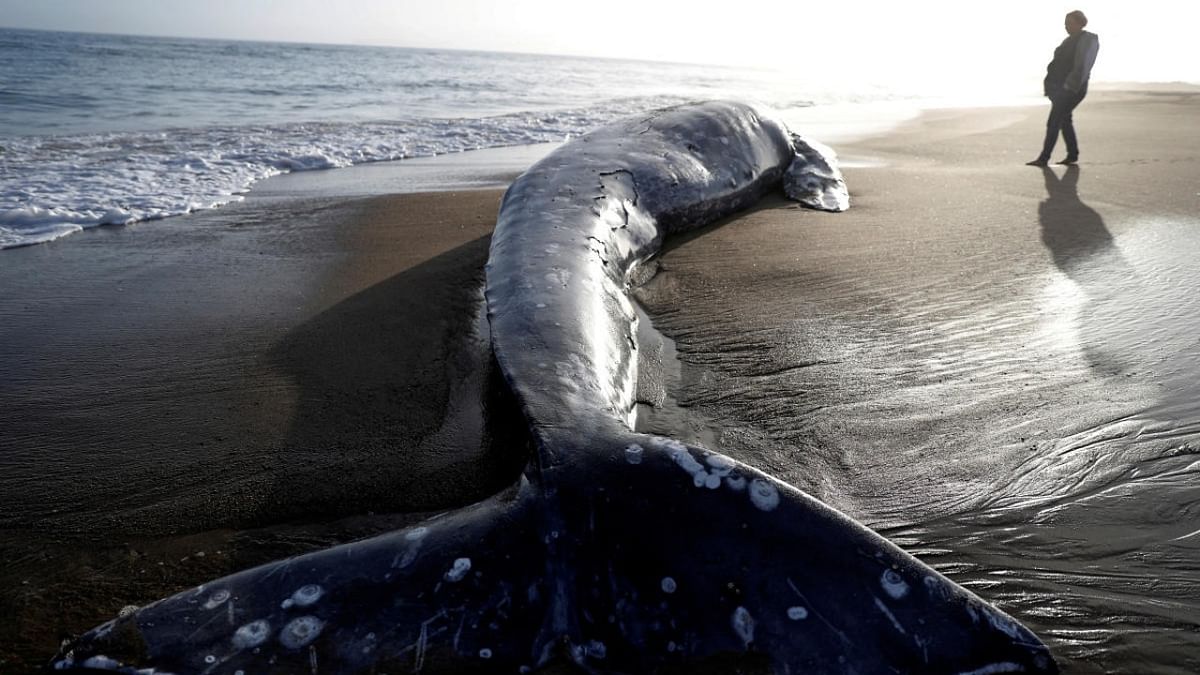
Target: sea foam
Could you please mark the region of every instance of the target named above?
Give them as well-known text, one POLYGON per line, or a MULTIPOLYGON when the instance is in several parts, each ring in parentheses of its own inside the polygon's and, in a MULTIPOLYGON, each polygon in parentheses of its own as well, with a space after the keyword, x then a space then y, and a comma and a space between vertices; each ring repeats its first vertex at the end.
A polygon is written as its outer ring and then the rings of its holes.
POLYGON ((626 100, 592 108, 455 119, 414 118, 389 122, 287 124, 254 126, 220 126, 139 133, 112 133, 58 136, 21 136, 4 139, 0 162, 0 249, 48 241, 86 228, 151 220, 219 206, 238 200, 255 182, 286 172, 336 168, 365 163, 428 156, 487 148, 560 141, 622 115, 680 102, 670 97, 626 100))

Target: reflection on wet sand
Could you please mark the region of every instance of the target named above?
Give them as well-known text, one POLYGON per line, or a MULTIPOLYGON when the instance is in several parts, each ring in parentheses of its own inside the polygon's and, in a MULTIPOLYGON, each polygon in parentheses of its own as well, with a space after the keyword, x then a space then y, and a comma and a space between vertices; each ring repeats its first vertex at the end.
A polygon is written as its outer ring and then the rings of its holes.
MULTIPOLYGON (((1063 322, 1092 374, 1073 376, 1064 362, 1058 376, 1062 390, 1054 404, 1021 416, 1055 428, 977 510, 906 532, 919 547, 959 549, 964 574, 995 593, 1021 597, 1058 654, 1077 660, 1070 672, 1091 672, 1100 662, 1133 662, 1136 653, 1179 627, 1194 631, 1200 600, 1197 587, 1197 521, 1200 415, 1193 376, 1196 344, 1192 323, 1195 277, 1185 271, 1193 267, 1194 235, 1174 223, 1147 221, 1114 239, 1101 214, 1081 197, 1081 168, 1072 165, 1060 176, 1050 168, 1043 169, 1047 197, 1038 206, 1041 237, 1070 292, 1053 283, 1053 296, 1070 296, 1071 316, 1050 318, 1051 323, 1063 322), (1066 405, 1070 397, 1092 396, 1088 405, 1066 405)), ((1195 672, 1192 646, 1159 647, 1172 654, 1144 672, 1195 672)))
POLYGON ((1081 172, 1079 165, 1069 165, 1061 177, 1050 167, 1042 167, 1047 197, 1040 204, 1038 210, 1042 240, 1051 253, 1055 266, 1074 283, 1079 295, 1077 329, 1079 343, 1091 367, 1098 374, 1119 374, 1131 367, 1131 356, 1121 353, 1110 332, 1124 321, 1112 322, 1116 318, 1122 318, 1122 305, 1131 310, 1135 305, 1122 303, 1121 297, 1131 298, 1131 293, 1136 293, 1136 275, 1116 245, 1100 214, 1081 199, 1079 192, 1081 172))

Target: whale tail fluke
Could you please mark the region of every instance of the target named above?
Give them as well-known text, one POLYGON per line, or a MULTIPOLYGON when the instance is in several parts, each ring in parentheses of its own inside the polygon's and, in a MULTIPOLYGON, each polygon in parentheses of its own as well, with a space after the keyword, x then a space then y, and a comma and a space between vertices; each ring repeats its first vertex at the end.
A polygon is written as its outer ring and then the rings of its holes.
POLYGON ((550 594, 543 582, 540 495, 524 480, 519 485, 485 502, 428 520, 417 527, 265 565, 205 584, 131 612, 90 631, 64 650, 51 666, 57 670, 174 673, 427 673, 516 672, 533 666, 532 646, 536 643, 550 594))
POLYGON ((936 674, 1058 672, 1046 646, 1020 624, 861 525, 798 490, 730 458, 662 437, 636 436, 585 472, 569 470, 555 480, 563 514, 575 514, 567 529, 582 533, 562 555, 571 575, 575 622, 571 637, 577 661, 596 672, 700 672, 849 673, 886 672, 936 674))
POLYGON ((666 438, 634 435, 618 442, 579 438, 565 444, 592 444, 590 454, 565 446, 566 463, 530 468, 517 486, 495 498, 402 531, 270 564, 215 581, 142 608, 89 632, 55 661, 55 668, 159 673, 366 672, 531 672, 561 657, 596 673, 689 672, 890 672, 936 674, 1057 672, 1046 648, 1024 627, 859 524, 805 494, 730 458, 666 438))

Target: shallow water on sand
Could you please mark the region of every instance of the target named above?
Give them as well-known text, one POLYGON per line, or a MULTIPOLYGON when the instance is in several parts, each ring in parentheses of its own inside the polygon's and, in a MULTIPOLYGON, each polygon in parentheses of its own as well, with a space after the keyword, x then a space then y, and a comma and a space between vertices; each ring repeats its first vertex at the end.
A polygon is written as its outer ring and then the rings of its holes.
POLYGON ((1112 228, 1077 193, 1078 170, 1046 175, 1046 190, 1025 240, 974 251, 968 238, 937 248, 842 232, 843 250, 811 250, 829 237, 827 228, 854 227, 824 214, 794 211, 802 226, 779 217, 781 202, 681 243, 661 258, 661 273, 637 292, 658 328, 677 342, 681 367, 674 397, 681 406, 676 427, 713 429, 720 449, 806 490, 876 529, 957 581, 1021 619, 1049 643, 1067 673, 1192 673, 1200 670, 1200 401, 1199 368, 1200 236, 1191 220, 1163 218, 1112 228))

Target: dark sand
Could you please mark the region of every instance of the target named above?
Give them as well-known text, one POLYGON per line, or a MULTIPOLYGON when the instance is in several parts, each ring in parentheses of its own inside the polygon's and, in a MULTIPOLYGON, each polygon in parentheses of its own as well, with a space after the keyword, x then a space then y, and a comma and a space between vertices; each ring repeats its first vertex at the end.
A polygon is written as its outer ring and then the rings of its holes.
POLYGON ((297 202, 258 201, 186 218, 86 232, 53 244, 6 251, 0 271, 0 349, 0 468, 0 672, 44 662, 62 635, 83 630, 125 604, 140 604, 218 575, 337 541, 396 528, 414 515, 459 506, 490 495, 512 482, 525 458, 495 451, 482 411, 490 365, 486 334, 479 335, 482 271, 500 190, 373 199, 297 202))
MULTIPOLYGON (((1072 173, 1024 167, 1039 147, 1043 109, 936 110, 888 136, 841 147, 855 206, 845 215, 801 211, 773 197, 743 216, 671 242, 657 277, 638 292, 658 328, 676 341, 681 365, 656 429, 701 439, 811 492, 866 522, 1023 620, 1049 641, 1068 672, 1200 672, 1200 404, 1196 395, 1200 168, 1200 103, 1192 94, 1094 94, 1077 112, 1085 163, 1072 173)), ((524 460, 504 439, 507 414, 487 415, 489 363, 477 313, 483 262, 500 192, 482 191, 365 199, 259 200, 197 216, 83 233, 55 243, 0 254, 0 672, 44 662, 62 636, 101 623, 126 604, 141 604, 239 568, 396 527, 491 494, 512 481, 524 460)))

